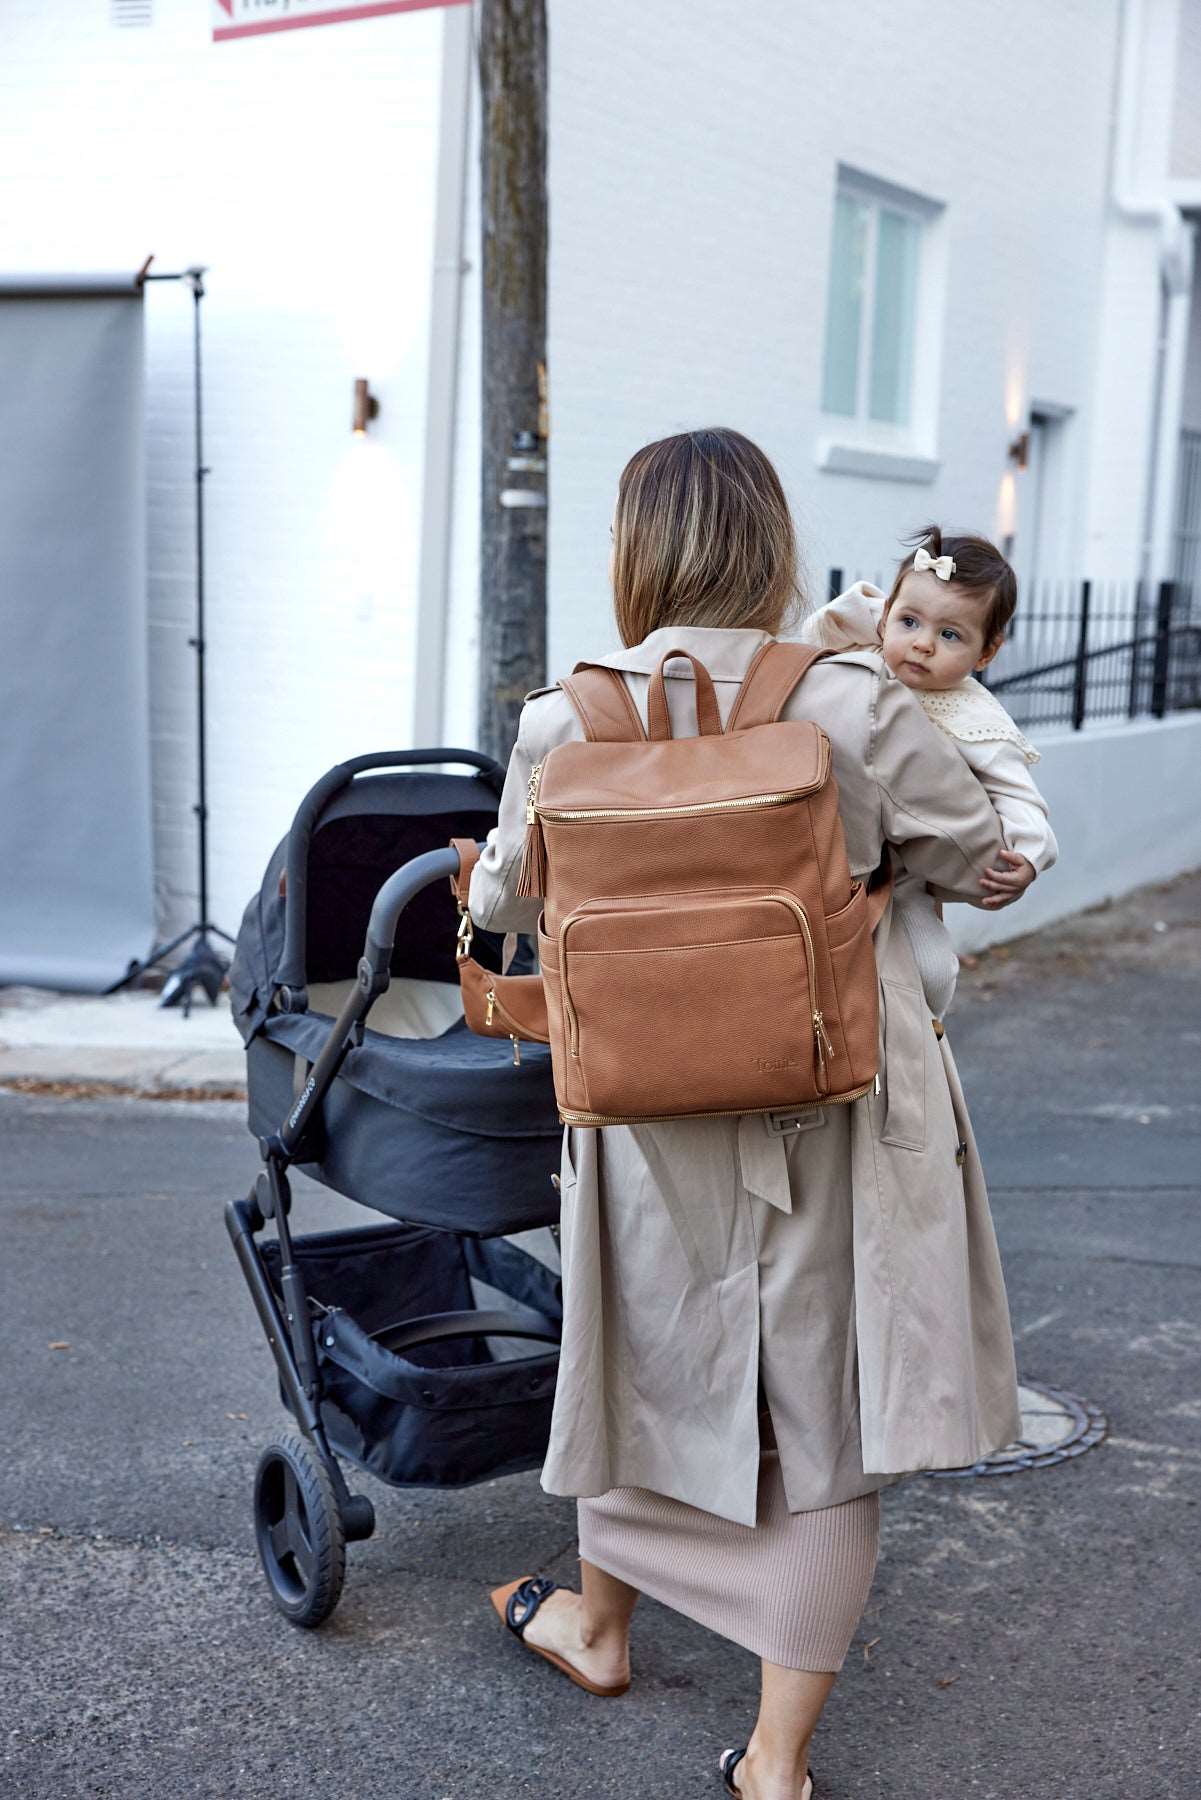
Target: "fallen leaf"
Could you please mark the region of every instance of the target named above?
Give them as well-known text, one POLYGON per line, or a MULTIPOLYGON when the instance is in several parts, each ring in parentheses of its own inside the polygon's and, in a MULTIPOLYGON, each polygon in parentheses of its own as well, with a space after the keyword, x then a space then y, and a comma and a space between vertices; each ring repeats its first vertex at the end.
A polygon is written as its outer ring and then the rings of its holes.
POLYGON ((48 1343, 48 1347, 52 1350, 68 1350, 72 1347, 68 1341, 62 1340, 55 1340, 48 1343))
POLYGON ((881 1641, 880 1637, 876 1637, 865 1644, 863 1652, 865 1663, 870 1663, 870 1653, 881 1641))
POLYGON ((952 1685, 960 1678, 958 1674, 949 1677, 937 1678, 934 1684, 940 1689, 944 1689, 948 1688, 952 1685))

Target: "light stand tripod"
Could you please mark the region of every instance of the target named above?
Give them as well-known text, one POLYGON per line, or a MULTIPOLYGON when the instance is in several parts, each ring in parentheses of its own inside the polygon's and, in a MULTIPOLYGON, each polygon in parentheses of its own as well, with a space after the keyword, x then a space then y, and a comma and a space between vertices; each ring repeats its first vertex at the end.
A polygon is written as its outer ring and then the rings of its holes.
POLYGON ((185 958, 169 974, 162 989, 161 1007, 182 1006, 186 1017, 190 1014, 194 987, 201 987, 215 1007, 229 965, 209 940, 213 936, 232 944, 235 939, 209 921, 205 677, 204 482, 209 471, 204 462, 201 370, 201 302, 204 296, 203 266, 171 274, 143 274, 143 281, 180 281, 189 285, 193 298, 193 362, 194 384, 196 524, 196 630, 188 645, 196 651, 198 776, 198 801, 194 808, 198 824, 199 920, 168 942, 155 947, 144 961, 131 963, 125 975, 104 992, 113 993, 131 984, 189 940, 195 940, 185 958))

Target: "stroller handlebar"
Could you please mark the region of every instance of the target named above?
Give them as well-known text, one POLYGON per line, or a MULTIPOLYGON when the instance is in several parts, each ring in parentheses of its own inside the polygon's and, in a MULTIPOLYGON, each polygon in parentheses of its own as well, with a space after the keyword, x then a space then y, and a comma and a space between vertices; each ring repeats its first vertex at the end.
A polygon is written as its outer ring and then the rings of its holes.
POLYGON ((478 751, 460 748, 432 748, 367 754, 334 766, 309 790, 297 809, 288 837, 286 867, 287 902, 283 953, 274 976, 275 989, 282 990, 287 1010, 305 1011, 308 861, 313 833, 328 803, 358 776, 372 771, 456 763, 475 769, 498 796, 503 788, 505 770, 498 762, 478 751))
POLYGON ((459 853, 449 846, 414 857, 388 878, 378 892, 371 913, 363 955, 358 964, 357 978, 313 1066, 298 1100, 273 1140, 263 1140, 265 1158, 274 1144, 290 1161, 301 1142, 308 1121, 321 1103, 350 1051, 361 1041, 361 1031, 376 997, 389 989, 393 946, 401 913, 417 893, 435 881, 459 873, 459 853))
POLYGON ((400 916, 415 895, 440 877, 453 877, 459 873, 459 855, 457 850, 449 846, 443 849, 426 852, 410 860, 385 881, 376 896, 369 921, 364 956, 371 966, 373 975, 386 986, 400 916))

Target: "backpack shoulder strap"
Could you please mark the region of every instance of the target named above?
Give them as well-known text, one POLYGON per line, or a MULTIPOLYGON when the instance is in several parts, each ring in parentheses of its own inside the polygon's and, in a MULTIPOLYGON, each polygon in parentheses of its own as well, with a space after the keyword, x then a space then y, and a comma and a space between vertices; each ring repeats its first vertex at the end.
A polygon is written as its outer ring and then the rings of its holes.
POLYGON ((620 672, 606 665, 583 662, 575 664, 571 678, 561 678, 559 684, 578 716, 589 741, 619 742, 646 740, 646 735, 638 710, 620 672))
POLYGON ((811 646, 774 641, 761 647, 750 664, 726 724, 727 732, 777 721, 791 694, 813 663, 831 653, 811 646))

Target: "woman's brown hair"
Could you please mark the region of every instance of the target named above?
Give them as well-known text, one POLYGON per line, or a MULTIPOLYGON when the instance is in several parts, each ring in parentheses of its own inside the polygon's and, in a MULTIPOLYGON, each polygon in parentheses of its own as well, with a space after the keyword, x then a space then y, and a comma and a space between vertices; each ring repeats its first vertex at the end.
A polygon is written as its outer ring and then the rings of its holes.
POLYGON ((778 475, 768 457, 740 433, 724 427, 683 433, 646 445, 631 458, 621 475, 614 521, 613 580, 615 613, 624 644, 637 644, 658 627, 673 625, 757 628, 776 635, 793 616, 801 600, 794 526, 778 475))
POLYGON ((949 554, 955 566, 952 582, 985 602, 983 640, 986 650, 1003 637, 1016 609, 1017 583, 1013 568, 995 545, 979 536, 946 534, 938 525, 929 525, 905 541, 914 546, 899 566, 884 608, 885 614, 895 601, 904 577, 912 570, 916 549, 923 546, 933 558, 949 554))

